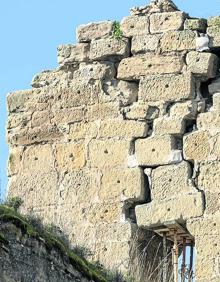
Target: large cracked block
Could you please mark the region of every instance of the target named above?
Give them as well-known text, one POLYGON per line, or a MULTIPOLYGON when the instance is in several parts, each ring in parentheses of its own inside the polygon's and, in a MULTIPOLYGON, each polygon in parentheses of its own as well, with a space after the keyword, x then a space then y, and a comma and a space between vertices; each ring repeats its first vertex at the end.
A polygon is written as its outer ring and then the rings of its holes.
POLYGON ((138 35, 145 35, 149 33, 149 17, 147 16, 130 16, 123 18, 123 19, 120 27, 122 32, 125 37, 132 37, 138 35))
POLYGON ((182 56, 176 55, 171 56, 169 55, 164 56, 160 55, 153 55, 149 53, 148 54, 142 55, 137 56, 123 59, 120 63, 118 69, 118 78, 128 80, 139 80, 143 76, 161 74, 180 73, 182 69, 184 64, 182 56))
POLYGON ((92 140, 89 145, 89 159, 91 167, 102 168, 124 167, 125 167, 129 153, 130 146, 130 142, 128 141, 121 140, 117 140, 111 139, 113 140, 92 140))
POLYGON ((203 215, 203 200, 202 193, 198 192, 197 193, 187 194, 179 194, 179 197, 166 200, 162 201, 158 200, 155 200, 148 204, 136 206, 135 211, 136 211, 137 223, 139 227, 149 227, 156 224, 162 224, 163 222, 175 220, 183 221, 194 217, 198 217, 203 215))
POLYGON ((183 12, 176 11, 178 12, 169 12, 159 13, 155 13, 150 16, 150 32, 153 33, 160 33, 168 31, 177 30, 179 30, 183 28, 184 21, 186 17, 186 14, 183 12))
POLYGON ((187 74, 175 75, 169 75, 149 76, 142 78, 140 82, 139 91, 139 99, 144 102, 155 101, 180 101, 189 99, 194 98, 195 94, 195 81, 191 73, 185 73, 187 74))
POLYGON ((191 50, 195 50, 196 48, 196 39, 197 35, 196 32, 187 30, 183 30, 185 31, 170 31, 164 34, 161 39, 160 41, 160 45, 162 52, 179 51, 191 50))
POLYGON ((205 131, 196 131, 192 133, 185 136, 184 135, 183 146, 183 151, 184 157, 186 160, 190 160, 199 161, 205 160, 208 158, 210 151, 209 136, 207 132, 205 131))
POLYGON ((100 189, 98 194, 101 201, 112 201, 116 202, 124 201, 128 199, 132 199, 132 201, 144 201, 146 196, 146 190, 145 192, 146 187, 144 185, 144 174, 142 170, 138 168, 128 169, 119 169, 103 170, 102 175, 100 189))
POLYGON ((74 64, 75 62, 79 62, 88 61, 89 57, 90 44, 86 43, 80 43, 75 45, 71 44, 63 45, 58 46, 57 51, 58 55, 57 53, 58 64, 61 65, 61 66, 74 64))
POLYGON ((125 57, 129 56, 130 48, 130 44, 128 39, 126 38, 119 39, 119 40, 113 37, 109 37, 111 38, 93 40, 91 43, 90 48, 90 59, 93 60, 103 60, 111 58, 114 58, 121 59, 125 57))
POLYGON ((64 143, 60 144, 56 144, 55 149, 55 154, 56 162, 58 170, 63 171, 69 171, 78 170, 84 167, 86 162, 86 151, 85 144, 83 143, 64 143))
POLYGON ((22 167, 24 172, 28 172, 32 171, 34 172, 38 171, 42 171, 42 166, 44 171, 45 172, 49 172, 54 170, 54 161, 55 161, 52 150, 52 146, 48 144, 44 144, 46 145, 38 145, 28 146, 24 151, 22 159, 22 167))
POLYGON ((132 43, 131 50, 132 54, 144 53, 152 51, 156 51, 159 45, 159 41, 161 37, 161 35, 156 34, 154 35, 150 35, 151 34, 147 35, 135 36, 132 38, 132 43))
POLYGON ((91 23, 84 25, 80 25, 77 29, 77 38, 79 42, 90 42, 91 40, 103 37, 108 36, 112 33, 113 27, 113 22, 109 21, 104 21, 102 22, 91 23))
POLYGON ((186 62, 188 66, 188 70, 189 70, 194 74, 200 77, 207 79, 212 78, 216 76, 219 64, 219 60, 217 56, 215 54, 209 53, 204 53, 193 51, 191 52, 189 52, 186 57, 186 62))
POLYGON ((155 136, 144 139, 140 139, 136 140, 135 145, 135 152, 139 166, 154 166, 168 164, 175 162, 174 154, 173 150, 175 150, 176 142, 175 144, 175 140, 172 136, 166 135, 168 136, 155 136))
POLYGON ((147 126, 146 122, 130 121, 115 119, 113 120, 107 120, 100 123, 99 131, 99 135, 97 135, 101 138, 118 137, 128 139, 132 139, 136 137, 146 137, 147 133, 148 126, 147 126))
POLYGON ((154 120, 154 131, 155 135, 168 135, 166 134, 172 135, 170 134, 177 135, 181 135, 184 133, 185 127, 185 123, 183 119, 176 118, 170 117, 162 117, 154 120))
POLYGON ((210 162, 204 163, 200 165, 200 172, 198 178, 198 186, 202 188, 201 189, 205 191, 216 192, 220 191, 220 162, 218 161, 214 162, 210 162))
POLYGON ((180 163, 172 165, 163 166, 153 169, 151 176, 151 192, 152 200, 167 200, 174 197, 178 197, 179 195, 184 193, 187 194, 195 191, 195 188, 189 184, 189 179, 191 175, 191 169, 189 163, 184 161, 180 163))

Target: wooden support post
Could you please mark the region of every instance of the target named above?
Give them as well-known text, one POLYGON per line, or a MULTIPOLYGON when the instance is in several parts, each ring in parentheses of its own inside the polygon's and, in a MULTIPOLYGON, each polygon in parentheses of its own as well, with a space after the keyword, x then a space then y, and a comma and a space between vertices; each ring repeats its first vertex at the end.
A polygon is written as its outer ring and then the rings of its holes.
POLYGON ((181 273, 181 282, 185 282, 185 277, 186 261, 186 238, 183 238, 183 242, 182 247, 183 248, 182 253, 182 258, 181 273))
POLYGON ((190 249, 190 260, 189 275, 189 282, 192 282, 193 280, 193 262, 194 248, 194 244, 195 243, 191 242, 190 249))
POLYGON ((177 230, 174 230, 174 248, 173 246, 174 252, 174 282, 178 282, 178 245, 177 234, 177 230))
POLYGON ((166 232, 164 232, 163 235, 163 282, 167 282, 167 243, 166 232))

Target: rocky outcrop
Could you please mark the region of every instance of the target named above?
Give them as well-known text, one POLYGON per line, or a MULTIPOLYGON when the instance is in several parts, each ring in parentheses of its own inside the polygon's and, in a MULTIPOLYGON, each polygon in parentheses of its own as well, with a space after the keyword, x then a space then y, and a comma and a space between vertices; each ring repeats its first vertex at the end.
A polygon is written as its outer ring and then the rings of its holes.
MULTIPOLYGON (((72 242, 76 241, 90 249, 93 254, 91 258, 99 261, 108 267, 115 268, 127 272, 131 263, 131 252, 132 242, 140 229, 147 229, 156 224, 172 220, 176 220, 186 226, 195 240, 197 252, 197 281, 219 281, 218 263, 220 250, 216 239, 220 232, 219 210, 219 169, 220 149, 219 106, 220 102, 219 73, 219 16, 208 20, 191 18, 185 13, 178 10, 172 1, 158 0, 145 7, 132 9, 131 15, 123 19, 120 24, 108 21, 80 26, 77 31, 78 43, 58 46, 59 67, 55 70, 46 71, 35 76, 32 82, 32 89, 10 93, 8 97, 8 142, 10 146, 9 172, 9 195, 24 198, 23 212, 31 211, 40 216, 47 222, 53 222, 63 228, 72 242)), ((156 252, 159 240, 149 239, 153 234, 148 232, 149 247, 148 263, 155 256, 160 262, 161 252, 156 252)))

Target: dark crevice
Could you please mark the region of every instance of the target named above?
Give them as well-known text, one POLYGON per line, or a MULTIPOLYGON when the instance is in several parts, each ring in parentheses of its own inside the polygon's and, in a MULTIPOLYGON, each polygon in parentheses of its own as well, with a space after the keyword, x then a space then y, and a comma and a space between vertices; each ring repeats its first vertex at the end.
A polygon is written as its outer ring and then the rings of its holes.
POLYGON ((196 119, 189 119, 185 120, 185 127, 184 134, 192 132, 195 130, 196 130, 196 119))

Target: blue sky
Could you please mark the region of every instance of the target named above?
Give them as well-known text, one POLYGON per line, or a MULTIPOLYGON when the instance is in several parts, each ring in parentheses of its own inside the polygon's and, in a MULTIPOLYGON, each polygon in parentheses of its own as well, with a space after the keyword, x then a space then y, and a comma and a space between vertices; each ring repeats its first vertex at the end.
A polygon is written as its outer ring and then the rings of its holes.
MULTIPOLYGON (((0 163, 1 195, 3 195, 5 190, 7 181, 6 172, 6 163, 8 151, 5 141, 6 101, 6 94, 11 91, 29 88, 31 80, 34 75, 42 70, 55 68, 57 66, 56 57, 56 47, 60 44, 71 43, 75 43, 75 29, 79 24, 109 19, 110 20, 119 20, 123 17, 129 14, 129 7, 144 5, 150 1, 138 0, 110 0, 110 1, 96 0, 0 0, 0 34, 1 38, 0 51, 0 111, 1 115, 0 124, 0 163)), ((200 17, 207 17, 220 14, 220 0, 176 0, 175 2, 180 9, 188 12, 191 16, 200 17)))

